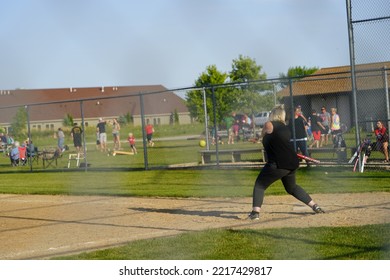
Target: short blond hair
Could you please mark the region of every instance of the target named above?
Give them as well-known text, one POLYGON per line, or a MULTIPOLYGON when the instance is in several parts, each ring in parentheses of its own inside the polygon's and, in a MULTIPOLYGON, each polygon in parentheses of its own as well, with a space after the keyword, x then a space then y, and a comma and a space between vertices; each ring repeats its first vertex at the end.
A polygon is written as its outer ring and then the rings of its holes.
POLYGON ((286 118, 286 114, 283 103, 279 105, 276 105, 271 111, 269 118, 269 121, 279 121, 283 123, 285 123, 286 118))

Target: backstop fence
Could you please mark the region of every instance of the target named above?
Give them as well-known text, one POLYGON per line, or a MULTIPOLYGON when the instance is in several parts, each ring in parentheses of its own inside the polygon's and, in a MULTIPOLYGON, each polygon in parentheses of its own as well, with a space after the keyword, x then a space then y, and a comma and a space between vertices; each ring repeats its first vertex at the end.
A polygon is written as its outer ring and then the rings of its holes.
MULTIPOLYGON (((284 104, 288 120, 292 119, 295 108, 299 107, 307 122, 307 144, 311 156, 331 164, 347 164, 357 145, 356 131, 364 135, 369 134, 372 142, 376 141, 373 131, 378 119, 388 126, 389 119, 389 73, 386 67, 372 68, 377 64, 366 64, 357 66, 357 121, 354 117, 354 100, 352 96, 351 74, 349 66, 336 68, 322 69, 315 75, 285 79, 274 79, 183 88, 167 90, 185 98, 193 119, 192 123, 183 123, 180 116, 173 115, 169 124, 160 124, 157 116, 145 114, 144 101, 145 95, 154 96, 156 101, 163 91, 115 96, 53 102, 17 105, 9 107, 0 107, 1 114, 14 114, 14 126, 19 122, 25 125, 25 134, 17 139, 21 144, 27 139, 31 140, 37 149, 36 163, 32 159, 25 164, 33 170, 52 167, 63 169, 81 167, 86 170, 95 168, 108 169, 122 168, 127 169, 136 168, 140 169, 163 168, 175 166, 198 166, 209 164, 219 166, 225 164, 244 164, 263 163, 265 155, 262 150, 261 137, 261 130, 268 113, 276 104, 284 104), (113 118, 121 120, 121 116, 105 116, 103 111, 93 118, 95 120, 102 116, 106 118, 107 150, 102 152, 97 144, 96 125, 89 117, 91 108, 96 109, 97 103, 114 104, 115 100, 133 106, 135 98, 139 103, 141 115, 138 123, 121 121, 120 141, 121 147, 115 147, 112 136, 113 118), (81 148, 78 152, 73 144, 71 136, 72 125, 62 127, 65 137, 65 143, 69 150, 57 151, 58 132, 55 126, 37 127, 37 119, 45 119, 45 115, 55 112, 59 107, 68 107, 68 115, 74 117, 83 131, 81 148), (342 136, 346 145, 334 142, 332 134, 324 136, 329 130, 323 132, 323 138, 315 143, 311 129, 311 120, 324 113, 323 109, 330 113, 331 108, 336 108, 342 124, 342 136), (136 137, 137 155, 133 152, 127 139, 130 132, 136 137), (149 123, 154 125, 153 144, 148 143, 146 127, 149 123), (238 130, 232 134, 234 122, 237 122, 238 130), (200 140, 204 140, 204 145, 199 146, 200 140), (229 121, 233 115, 234 121, 229 121)), ((369 161, 371 168, 381 168, 384 155, 379 151, 372 151, 369 161)), ((9 166, 10 160, 2 156, 3 166, 9 166)))
MULTIPOLYGON (((265 156, 261 149, 261 129, 268 112, 277 104, 285 104, 288 120, 293 118, 295 108, 299 107, 307 122, 307 144, 311 155, 326 163, 348 165, 350 159, 362 141, 377 142, 374 130, 378 121, 390 128, 389 81, 390 54, 388 50, 390 43, 390 6, 387 0, 346 0, 351 60, 351 65, 321 69, 314 75, 288 78, 206 85, 161 91, 130 93, 126 95, 50 102, 40 102, 25 104, 22 99, 11 106, 0 105, 0 114, 13 117, 12 123, 2 123, 3 133, 13 137, 21 143, 34 144, 36 152, 24 164, 32 170, 55 168, 109 169, 122 168, 127 169, 131 168, 146 169, 175 166, 214 165, 262 162, 265 156), (186 99, 192 122, 183 122, 183 116, 172 112, 168 124, 162 124, 158 115, 144 112, 144 98, 152 96, 156 102, 167 92, 173 92, 186 99), (324 110, 330 113, 332 108, 336 109, 341 121, 342 143, 325 129, 319 142, 314 141, 310 123, 317 115, 324 116, 324 110), (136 120, 133 115, 108 116, 104 108, 115 105, 117 101, 129 107, 139 106, 140 113, 136 120), (102 116, 111 121, 107 123, 108 148, 104 152, 99 149, 95 120, 102 116), (81 149, 77 151, 70 136, 73 122, 77 122, 82 130, 81 149), (112 135, 112 118, 116 118, 121 122, 120 141, 121 147, 114 147, 112 135), (50 123, 54 119, 63 123, 66 150, 58 151, 58 128, 50 123), (154 125, 153 144, 148 142, 146 128, 149 123, 154 125), (130 132, 135 136, 137 152, 130 149, 130 144, 127 140, 130 132), (59 107, 66 108, 68 114, 62 121, 55 113, 59 107), (231 118, 233 113, 235 126, 234 133, 231 118), (38 124, 45 120, 44 128, 38 124), (23 132, 15 135, 15 129, 23 132)), ((388 166, 382 162, 385 158, 383 151, 372 150, 367 166, 374 169, 388 166)), ((1 151, 7 156, 1 157, 1 165, 7 169, 10 165, 9 153, 12 146, 3 136, 1 151)), ((9 95, 10 91, 1 91, 1 95, 9 95)))

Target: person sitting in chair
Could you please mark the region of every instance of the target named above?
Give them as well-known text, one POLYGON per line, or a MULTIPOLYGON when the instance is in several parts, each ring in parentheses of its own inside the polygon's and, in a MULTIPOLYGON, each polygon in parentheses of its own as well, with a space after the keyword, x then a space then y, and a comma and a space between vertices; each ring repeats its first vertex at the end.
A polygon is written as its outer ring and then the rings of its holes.
POLYGON ((10 158, 12 167, 13 166, 17 166, 19 163, 19 147, 20 145, 18 141, 15 141, 14 145, 10 152, 10 158))
POLYGON ((376 137, 376 141, 373 146, 373 150, 381 151, 384 154, 385 158, 384 163, 389 163, 389 154, 388 147, 389 137, 386 128, 381 121, 377 121, 376 128, 374 131, 376 137))

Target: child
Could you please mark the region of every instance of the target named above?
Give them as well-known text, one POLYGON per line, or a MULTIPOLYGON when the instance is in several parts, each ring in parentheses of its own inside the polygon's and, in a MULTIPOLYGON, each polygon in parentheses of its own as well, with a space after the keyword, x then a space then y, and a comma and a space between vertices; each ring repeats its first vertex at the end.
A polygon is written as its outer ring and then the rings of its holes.
POLYGON ((133 134, 134 133, 129 133, 128 138, 129 139, 127 139, 130 145, 130 147, 134 154, 137 154, 137 151, 135 145, 135 138, 133 134))

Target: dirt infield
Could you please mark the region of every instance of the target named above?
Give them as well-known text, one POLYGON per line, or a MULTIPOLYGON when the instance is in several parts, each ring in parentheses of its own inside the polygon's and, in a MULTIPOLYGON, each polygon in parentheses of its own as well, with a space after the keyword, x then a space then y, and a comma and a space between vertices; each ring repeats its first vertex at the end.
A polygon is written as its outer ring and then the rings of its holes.
POLYGON ((192 198, 188 199, 82 196, 0 195, 0 259, 45 259, 55 256, 69 254, 121 245, 134 240, 176 235, 181 233, 214 228, 260 228, 324 226, 347 226, 386 223, 390 223, 390 193, 360 193, 356 194, 317 194, 312 196, 328 212, 324 214, 314 215, 310 208, 301 204, 290 196, 266 196, 261 219, 255 222, 245 219, 251 207, 251 198, 192 198))

